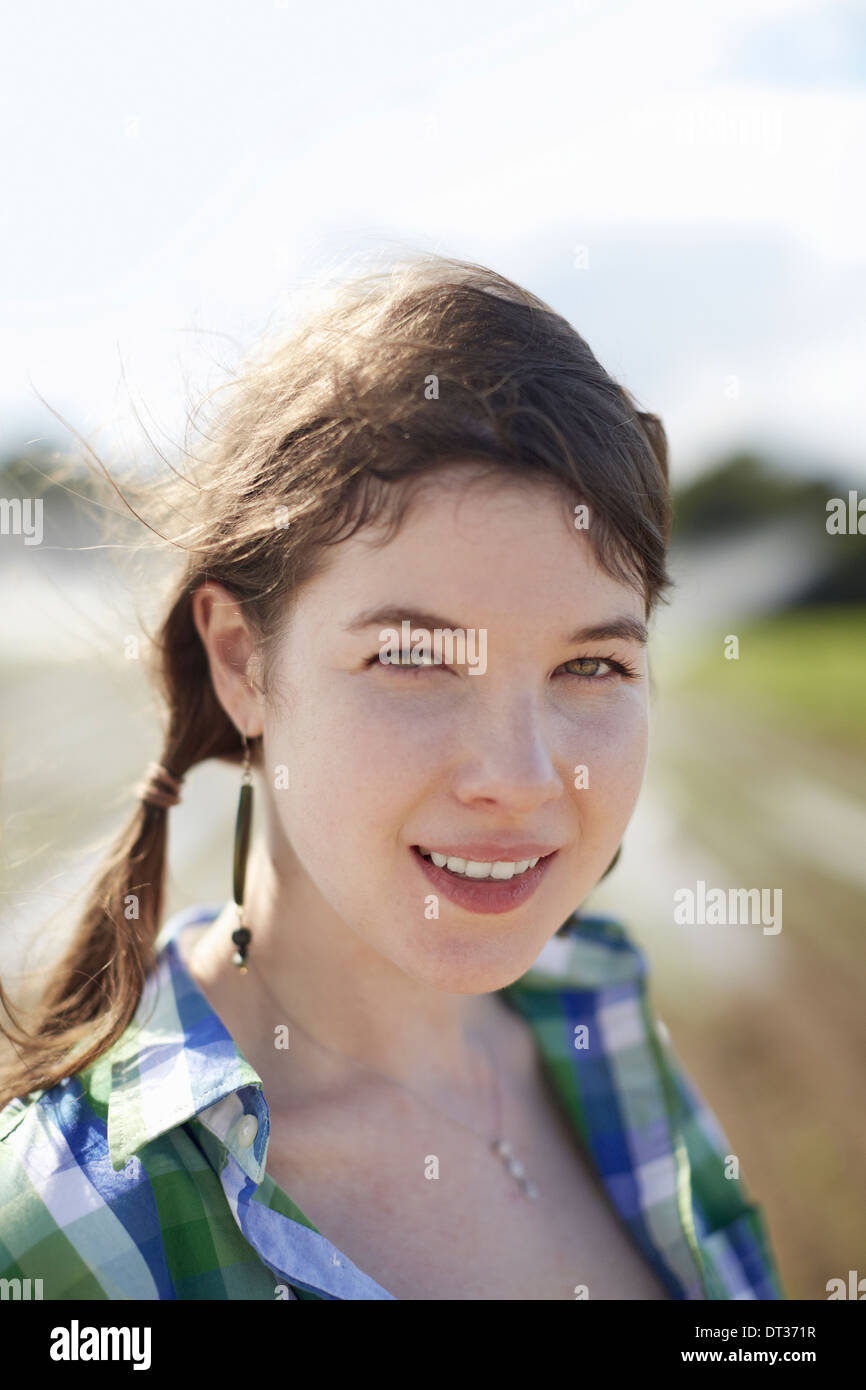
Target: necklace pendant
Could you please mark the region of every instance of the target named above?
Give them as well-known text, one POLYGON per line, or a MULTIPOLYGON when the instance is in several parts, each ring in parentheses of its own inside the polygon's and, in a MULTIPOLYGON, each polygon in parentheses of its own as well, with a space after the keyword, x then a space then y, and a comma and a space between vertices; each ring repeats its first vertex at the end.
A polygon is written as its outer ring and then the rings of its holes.
POLYGON ((493 1142, 491 1146, 493 1150, 500 1158, 505 1168, 515 1180, 528 1199, 533 1200, 537 1199, 539 1195, 539 1189, 526 1176, 524 1165, 515 1155, 511 1143, 506 1139, 500 1139, 493 1142))

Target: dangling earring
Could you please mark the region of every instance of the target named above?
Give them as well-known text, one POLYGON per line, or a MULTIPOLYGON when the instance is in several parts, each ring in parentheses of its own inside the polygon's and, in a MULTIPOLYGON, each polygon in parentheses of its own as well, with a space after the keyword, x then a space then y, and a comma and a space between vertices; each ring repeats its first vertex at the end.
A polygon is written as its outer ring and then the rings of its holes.
POLYGON ((245 924, 243 904, 247 857, 249 846, 252 815, 252 805, 253 787, 250 766, 250 757, 247 739, 243 733, 244 755, 242 776, 235 831, 233 874, 233 894, 239 925, 231 937, 237 948, 233 956, 233 962, 242 973, 247 973, 246 959, 248 946, 251 940, 251 932, 245 924))

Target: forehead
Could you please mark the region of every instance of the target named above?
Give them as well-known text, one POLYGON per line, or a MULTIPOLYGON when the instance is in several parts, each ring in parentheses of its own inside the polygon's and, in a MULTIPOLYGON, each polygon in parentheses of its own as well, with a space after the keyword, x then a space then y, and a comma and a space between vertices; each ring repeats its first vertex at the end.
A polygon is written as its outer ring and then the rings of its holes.
POLYGON ((455 463, 426 475, 413 487, 398 530, 388 532, 386 517, 330 548, 328 567, 310 586, 299 609, 317 620, 326 615, 333 621, 370 604, 395 601, 454 614, 455 621, 470 624, 529 621, 558 627, 560 618, 604 618, 613 609, 643 616, 643 595, 601 569, 587 530, 576 528, 574 509, 580 499, 554 480, 521 476, 471 463, 455 463))

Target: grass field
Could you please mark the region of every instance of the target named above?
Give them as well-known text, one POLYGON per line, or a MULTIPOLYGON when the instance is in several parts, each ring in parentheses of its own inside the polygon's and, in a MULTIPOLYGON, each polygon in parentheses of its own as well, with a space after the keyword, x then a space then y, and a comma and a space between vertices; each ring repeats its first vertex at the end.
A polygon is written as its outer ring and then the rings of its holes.
POLYGON ((866 605, 796 610, 750 624, 734 634, 739 637, 739 659, 724 659, 724 633, 681 655, 683 665, 676 679, 682 693, 701 691, 736 700, 739 706, 777 720, 800 737, 809 731, 830 742, 866 753, 866 605))

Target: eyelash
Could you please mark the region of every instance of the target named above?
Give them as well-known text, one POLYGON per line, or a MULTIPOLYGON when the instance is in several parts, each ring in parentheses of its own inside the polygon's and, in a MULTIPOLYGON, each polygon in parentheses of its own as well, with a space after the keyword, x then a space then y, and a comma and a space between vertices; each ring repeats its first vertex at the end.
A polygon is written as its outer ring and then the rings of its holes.
MULTIPOLYGON (((613 668, 613 671, 603 676, 589 676, 567 671, 570 677, 586 683, 601 684, 611 679, 614 672, 626 680, 635 680, 639 678, 639 673, 630 663, 618 661, 612 657, 581 657, 562 663, 562 667, 584 662, 597 662, 606 664, 613 668)), ((388 670, 396 670, 406 673, 435 668, 439 663, 413 663, 409 662, 391 663, 380 662, 378 651, 365 662, 367 668, 377 664, 388 670)), ((449 669, 443 663, 443 669, 449 669)))

